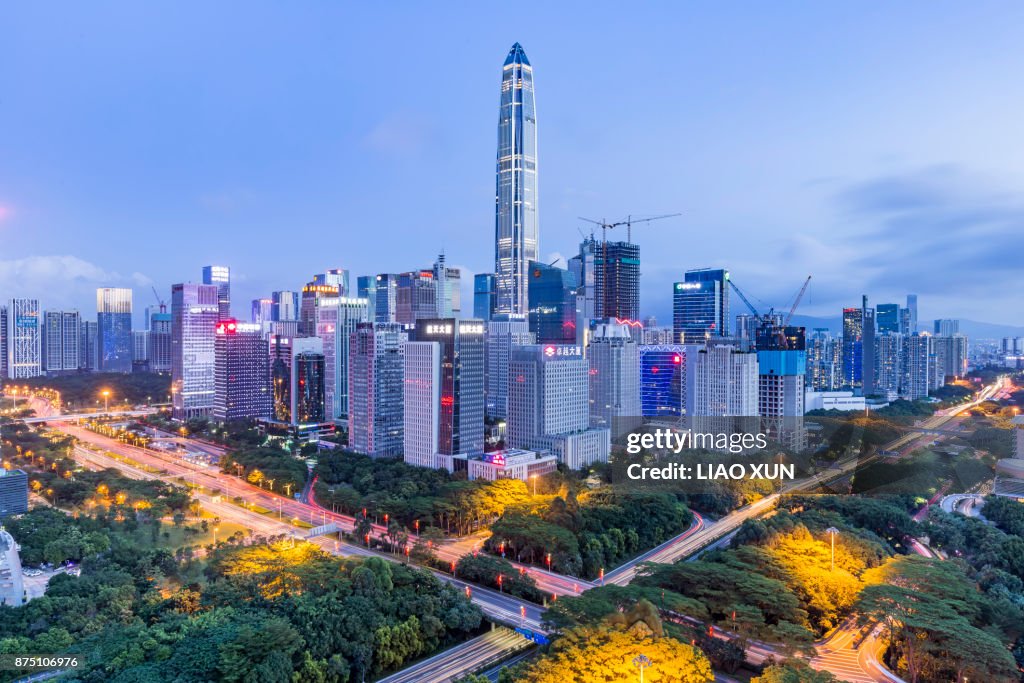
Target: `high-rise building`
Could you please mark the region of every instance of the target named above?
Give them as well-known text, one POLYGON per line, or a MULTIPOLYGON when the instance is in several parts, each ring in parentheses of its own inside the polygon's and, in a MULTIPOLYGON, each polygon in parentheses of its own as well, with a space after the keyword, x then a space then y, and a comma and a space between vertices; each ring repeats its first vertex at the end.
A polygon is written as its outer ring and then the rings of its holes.
POLYGON ((202 276, 203 284, 208 285, 213 285, 217 287, 218 313, 221 319, 231 319, 230 276, 230 268, 227 266, 223 266, 209 265, 202 268, 202 276))
POLYGON ((287 335, 272 333, 268 338, 269 347, 271 384, 272 388, 272 420, 282 424, 290 424, 292 415, 291 394, 292 345, 295 335, 287 335))
POLYGON ((96 371, 98 368, 98 351, 97 340, 98 334, 96 321, 81 321, 80 336, 80 369, 87 371, 96 371))
POLYGON ((114 372, 127 373, 132 371, 132 353, 133 349, 132 328, 132 290, 127 288, 98 288, 97 293, 97 326, 98 370, 105 372, 114 372))
POLYGON ((960 322, 958 319, 936 319, 934 322, 934 335, 938 337, 952 337, 955 335, 959 334, 960 322))
POLYGON ((918 333, 918 296, 915 294, 908 294, 906 298, 906 307, 908 311, 909 321, 909 330, 907 334, 912 335, 918 333))
POLYGON ((612 323, 598 323, 590 336, 586 353, 589 364, 589 380, 590 422, 592 426, 609 428, 613 438, 636 427, 642 414, 640 395, 640 349, 626 325, 612 323))
POLYGON ((322 350, 322 341, 317 337, 297 338, 292 340, 291 383, 290 389, 291 407, 291 425, 301 427, 305 427, 324 423, 328 421, 325 392, 326 381, 325 360, 322 350))
POLYGON ((397 293, 399 276, 396 274, 384 273, 376 276, 376 297, 374 313, 374 322, 392 323, 397 322, 397 293))
POLYGON ((806 350, 760 350, 756 352, 759 377, 758 410, 760 416, 770 418, 786 418, 803 416, 805 412, 804 408, 806 368, 806 350))
POLYGON ((436 317, 440 318, 455 317, 461 317, 461 269, 445 266, 445 256, 442 252, 433 266, 433 273, 435 282, 436 298, 436 317))
POLYGON ((349 375, 350 385, 348 411, 349 449, 374 457, 398 457, 402 455, 404 442, 404 347, 407 341, 407 335, 401 325, 393 323, 379 323, 363 322, 357 324, 354 332, 350 335, 349 358, 349 375))
POLYGON ((216 324, 220 316, 218 285, 184 283, 172 285, 171 336, 172 414, 175 419, 182 420, 210 414, 214 406, 216 365, 215 342, 216 324))
POLYGON ((299 318, 298 333, 303 336, 315 336, 317 332, 318 317, 321 310, 320 299, 336 299, 339 295, 339 285, 327 283, 325 275, 321 274, 317 276, 303 287, 301 294, 299 306, 299 318))
POLYGON ((172 367, 172 315, 162 310, 158 312, 152 312, 150 317, 148 341, 149 345, 148 352, 149 366, 150 372, 163 373, 170 372, 172 367))
POLYGON ((395 296, 395 322, 406 325, 414 325, 419 319, 432 319, 437 317, 438 301, 438 284, 432 270, 422 270, 403 273, 397 276, 397 286, 395 296))
POLYGON ((807 379, 806 384, 809 389, 817 392, 826 391, 836 391, 842 384, 842 368, 841 343, 833 337, 827 328, 815 328, 806 347, 807 353, 807 379))
POLYGON ((368 303, 368 309, 371 321, 375 320, 376 308, 376 276, 357 276, 357 297, 367 299, 368 303))
POLYGON ((45 364, 45 372, 49 375, 56 375, 77 372, 80 366, 81 328, 81 319, 78 311, 46 311, 44 317, 44 340, 43 345, 45 364))
POLYGON ((875 392, 874 380, 875 374, 875 346, 876 330, 875 309, 868 306, 868 298, 865 294, 862 299, 862 366, 861 373, 864 396, 872 396, 875 392))
POLYGON ((624 241, 597 243, 595 251, 595 269, 594 278, 596 318, 632 320, 639 320, 640 315, 639 296, 640 266, 639 245, 624 241))
POLYGON ((251 305, 250 322, 259 325, 265 330, 269 329, 269 324, 273 319, 273 309, 274 303, 272 298, 260 298, 252 300, 251 305))
POLYGON ((272 398, 269 363, 270 359, 268 343, 262 332, 261 325, 241 323, 230 319, 222 319, 215 326, 215 396, 212 414, 218 420, 223 421, 236 419, 269 418, 272 412, 272 398))
POLYGON ((885 396, 887 400, 893 400, 899 396, 905 377, 904 359, 905 345, 905 336, 897 333, 885 333, 875 338, 875 357, 874 380, 875 391, 879 394, 885 396))
POLYGON ((404 424, 404 460, 413 465, 454 470, 454 455, 475 455, 484 451, 484 322, 476 319, 460 320, 450 319, 418 319, 415 330, 415 341, 406 344, 404 406, 416 408, 406 410, 404 424))
POLYGON ((491 273, 479 273, 474 276, 474 317, 486 321, 490 320, 492 315, 495 304, 495 276, 491 273))
MULTIPOLYGON (((935 356, 936 370, 936 376, 938 385, 944 384, 948 379, 963 377, 967 373, 968 357, 968 340, 966 336, 955 332, 949 335, 933 335, 933 348, 935 356)), ((948 331, 952 326, 942 328, 948 331)))
POLYGON ((688 405, 689 386, 687 374, 692 368, 696 353, 704 347, 700 345, 662 344, 640 345, 640 371, 641 413, 643 417, 666 418, 677 418, 692 412, 692 403, 688 405))
POLYGON ((0 379, 5 379, 9 377, 8 368, 8 311, 7 306, 0 306, 0 379))
POLYGON ((7 334, 8 360, 7 364, 8 376, 12 379, 23 379, 42 375, 41 322, 41 313, 38 299, 10 299, 7 308, 7 334))
POLYGON ((863 309, 850 307, 843 309, 842 321, 843 325, 842 342, 842 377, 844 386, 855 387, 862 386, 863 382, 862 374, 863 368, 863 309))
POLYGON ((730 324, 729 301, 729 271, 722 269, 700 269, 685 272, 683 281, 674 283, 673 310, 673 329, 679 342, 688 343, 699 342, 710 336, 729 336, 730 324))
POLYGON ((508 425, 507 440, 510 447, 551 450, 569 469, 578 469, 594 463, 607 461, 610 441, 609 431, 606 427, 590 428, 589 423, 589 393, 588 382, 589 366, 581 347, 573 345, 534 344, 512 348, 509 367, 508 425))
POLYGON ((299 296, 297 292, 289 291, 276 291, 272 293, 272 300, 271 319, 276 322, 281 321, 293 321, 298 320, 299 296))
POLYGON ((496 166, 495 279, 495 313, 525 314, 528 308, 527 291, 527 274, 530 261, 538 260, 537 175, 537 122, 532 68, 520 43, 512 46, 503 66, 496 166))
POLYGON ((495 314, 491 320, 486 323, 485 394, 485 408, 486 416, 495 420, 507 419, 507 409, 509 370, 509 361, 512 351, 515 347, 534 343, 534 339, 527 322, 522 316, 512 316, 505 314, 495 314))
POLYGON ((935 356, 931 336, 915 334, 904 338, 904 376, 902 390, 902 396, 910 400, 926 398, 934 385, 935 375, 935 356))
POLYGON ((569 270, 531 260, 529 266, 527 292, 529 329, 534 334, 537 344, 575 344, 577 340, 576 294, 577 288, 575 277, 569 270))
POLYGON ((349 393, 351 385, 349 375, 350 341, 359 324, 369 322, 368 300, 355 297, 340 297, 335 304, 334 322, 329 325, 335 329, 325 330, 322 322, 318 329, 319 335, 324 341, 325 356, 331 355, 331 367, 327 368, 328 395, 327 404, 330 413, 328 418, 344 422, 348 420, 349 393))
POLYGON ((892 304, 879 304, 876 308, 876 319, 877 329, 879 334, 895 334, 900 333, 901 329, 900 314, 900 308, 898 304, 890 303, 892 304))
POLYGON ((695 385, 694 398, 694 416, 754 417, 759 415, 759 371, 756 353, 747 353, 730 344, 722 344, 707 347, 696 354, 693 373, 695 385))
POLYGON ((132 339, 133 345, 132 349, 133 371, 138 372, 148 372, 150 367, 149 362, 149 342, 150 330, 132 330, 132 339))

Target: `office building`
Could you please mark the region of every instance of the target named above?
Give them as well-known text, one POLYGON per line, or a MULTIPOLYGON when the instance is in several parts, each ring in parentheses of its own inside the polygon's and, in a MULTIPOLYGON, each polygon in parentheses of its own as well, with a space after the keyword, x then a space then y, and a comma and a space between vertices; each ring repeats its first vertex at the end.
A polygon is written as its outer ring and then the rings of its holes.
POLYGON ((853 387, 861 387, 863 383, 863 309, 850 307, 843 309, 842 323, 843 327, 842 338, 842 380, 844 386, 853 387))
POLYGON ((939 337, 952 337, 960 333, 960 321, 957 319, 936 319, 934 322, 934 336, 939 337))
POLYGON ((697 345, 663 344, 647 344, 639 346, 640 370, 641 413, 642 417, 673 419, 686 414, 687 378, 687 363, 692 362, 693 356, 701 347, 697 345))
POLYGON ((404 350, 408 337, 400 324, 360 322, 350 336, 348 373, 350 383, 348 413, 349 449, 374 457, 400 457, 403 451, 404 435, 404 350))
POLYGON ((333 333, 323 329, 322 323, 318 330, 324 342, 325 356, 331 355, 332 359, 331 367, 327 368, 328 390, 327 405, 330 411, 329 419, 347 422, 348 418, 349 394, 351 384, 349 378, 349 365, 351 335, 356 331, 358 324, 370 322, 368 299, 353 297, 342 297, 337 299, 333 333))
POLYGON ((405 384, 404 457, 406 462, 419 466, 452 470, 455 466, 452 456, 480 454, 484 449, 484 322, 476 319, 460 320, 448 319, 418 319, 415 330, 415 342, 406 343, 405 368, 405 384))
POLYGON ((184 283, 172 285, 171 338, 172 414, 174 419, 185 420, 194 417, 209 415, 213 408, 215 396, 215 374, 216 370, 215 343, 216 324, 220 316, 218 285, 184 283))
POLYGON ((528 311, 527 278, 529 263, 538 259, 537 182, 537 125, 532 67, 521 46, 517 42, 510 51, 503 66, 499 120, 496 171, 495 272, 495 313, 524 314, 528 311))
POLYGON ((759 369, 756 353, 743 352, 733 345, 724 344, 706 347, 694 355, 694 416, 732 417, 750 417, 759 415, 759 369))
POLYGON ((908 313, 908 331, 905 333, 909 335, 917 334, 919 330, 918 325, 918 298, 916 294, 908 294, 906 298, 906 306, 908 313))
POLYGON ((638 321, 640 317, 639 292, 640 268, 639 245, 624 241, 611 242, 607 241, 596 245, 594 282, 596 318, 614 319, 638 321))
POLYGON ((481 273, 474 276, 474 288, 473 317, 486 321, 490 321, 495 304, 495 278, 493 273, 481 273))
POLYGON ((729 284, 729 271, 722 269, 700 269, 685 272, 683 281, 674 283, 673 306, 673 328, 677 342, 684 343, 700 342, 709 337, 715 336, 728 337, 730 333, 729 284))
POLYGON ((509 361, 513 348, 534 343, 534 338, 524 317, 504 314, 495 314, 493 318, 486 323, 485 362, 485 415, 492 420, 503 420, 507 418, 507 408, 509 372, 509 361))
POLYGON ((0 307, 0 380, 5 379, 9 377, 8 368, 8 310, 6 305, 0 307))
POLYGON ((864 396, 855 396, 852 391, 814 391, 808 390, 805 395, 805 412, 810 412, 816 410, 833 410, 846 412, 855 411, 865 412, 867 404, 864 396))
POLYGON ((448 267, 445 262, 445 256, 442 252, 433 266, 433 273, 435 282, 436 300, 436 310, 435 314, 437 318, 460 317, 461 313, 461 272, 458 268, 448 267))
MULTIPOLYGON (((949 381, 963 377, 967 374, 968 358, 968 340, 966 336, 955 332, 950 335, 935 335, 932 339, 933 349, 935 356, 937 387, 949 381)), ((947 330, 953 328, 951 326, 943 328, 947 330)))
POLYGON ((875 388, 874 384, 876 323, 875 316, 875 310, 868 305, 868 298, 865 294, 862 299, 862 367, 861 372, 863 391, 864 396, 871 396, 875 394, 875 388))
POLYGON ((132 290, 127 288, 98 288, 97 293, 97 335, 98 369, 103 372, 113 372, 128 373, 132 371, 132 290))
POLYGON ((46 311, 44 317, 44 340, 43 344, 44 368, 46 374, 51 376, 78 372, 80 366, 81 328, 81 317, 77 311, 46 311))
POLYGON ((149 361, 149 341, 150 331, 146 330, 132 330, 132 345, 133 372, 148 372, 150 368, 149 361))
POLYGON ((276 291, 272 293, 271 321, 294 321, 298 320, 299 296, 298 292, 288 291, 276 291))
POLYGON ((642 415, 640 395, 640 346, 631 335, 628 326, 614 323, 599 323, 593 329, 586 352, 589 363, 589 380, 590 422, 592 426, 609 428, 614 438, 638 426, 642 415))
POLYGON ((150 318, 148 340, 148 352, 149 368, 151 372, 164 373, 171 371, 172 363, 172 315, 164 311, 162 306, 160 312, 151 313, 150 318))
POLYGON ((261 326, 264 331, 269 330, 269 324, 273 319, 273 309, 274 303, 272 298, 261 298, 257 299, 253 299, 251 303, 250 322, 261 326))
POLYGON ((82 320, 80 330, 80 369, 86 371, 96 371, 98 368, 98 355, 97 340, 98 334, 96 322, 82 320))
POLYGON ((509 386, 507 443, 514 448, 549 450, 570 469, 579 469, 594 463, 607 461, 610 444, 610 433, 607 427, 591 427, 589 413, 589 366, 581 347, 573 345, 534 344, 513 348, 509 362, 509 386))
POLYGON ((557 471, 557 456, 546 452, 542 453, 521 449, 505 449, 466 458, 467 479, 471 481, 479 479, 490 481, 502 479, 517 479, 527 482, 537 477, 557 471))
POLYGON ((28 478, 24 470, 0 468, 0 519, 15 515, 22 514, 28 511, 28 478))
POLYGON ((577 332, 576 299, 577 285, 575 277, 570 271, 535 261, 529 261, 527 292, 529 329, 533 333, 537 343, 546 344, 575 344, 577 340, 577 332))
POLYGON ((230 282, 230 268, 227 266, 223 266, 209 265, 202 268, 202 280, 203 284, 216 286, 217 290, 218 312, 219 318, 224 320, 232 318, 231 311, 230 282))
POLYGON ((760 416, 770 418, 799 417, 804 414, 806 363, 806 352, 802 350, 760 350, 756 353, 759 376, 758 411, 760 416))
POLYGON ((299 337, 291 340, 290 388, 289 392, 290 404, 290 424, 296 427, 307 428, 328 422, 325 391, 326 381, 325 361, 322 340, 316 337, 299 337))
POLYGON ((391 323, 397 322, 397 293, 399 276, 395 274, 385 273, 376 276, 376 296, 374 312, 374 322, 391 323))
POLYGON ((357 287, 356 296, 367 300, 369 314, 372 322, 375 317, 376 307, 376 276, 357 276, 357 287))
POLYGON ((879 334, 897 334, 901 332, 901 319, 900 308, 898 304, 879 304, 876 308, 876 320, 877 330, 879 334))
POLYGON ((10 299, 7 306, 7 321, 6 328, 8 377, 12 379, 26 379, 42 375, 42 364, 41 313, 38 299, 10 299))
POLYGON ((904 362, 905 338, 902 334, 887 333, 877 337, 875 341, 875 353, 874 384, 876 393, 884 397, 888 400, 895 400, 900 394, 905 374, 904 362))
POLYGON ((273 405, 270 377, 270 358, 268 342, 264 336, 260 325, 221 319, 215 326, 215 397, 212 413, 214 418, 220 421, 271 417, 273 405))
POLYGON ((935 357, 932 343, 933 337, 926 335, 913 335, 904 338, 904 376, 901 393, 902 397, 911 400, 926 398, 934 386, 935 376, 935 357))
POLYGON ((438 302, 438 294, 437 283, 432 270, 422 270, 403 273, 397 276, 397 285, 395 295, 395 322, 406 325, 415 325, 418 320, 437 318, 438 302))
POLYGON ((299 304, 298 333, 303 336, 315 336, 317 332, 318 317, 321 309, 320 304, 321 299, 335 299, 339 297, 339 286, 335 284, 329 284, 326 277, 322 273, 302 287, 299 304))

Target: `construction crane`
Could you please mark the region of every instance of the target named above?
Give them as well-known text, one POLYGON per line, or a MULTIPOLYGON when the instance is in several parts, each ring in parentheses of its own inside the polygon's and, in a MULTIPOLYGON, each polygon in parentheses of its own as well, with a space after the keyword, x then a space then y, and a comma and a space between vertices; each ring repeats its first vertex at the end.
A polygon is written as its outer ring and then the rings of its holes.
POLYGON ((783 326, 789 326, 797 308, 803 297, 808 287, 811 280, 810 274, 805 281, 796 297, 790 310, 784 321, 783 326))
POLYGON ((633 223, 644 223, 662 219, 681 216, 681 213, 675 213, 639 219, 632 219, 631 215, 624 220, 611 223, 580 217, 579 219, 602 227, 602 241, 607 243, 607 230, 617 228, 623 226, 627 226, 627 242, 631 242, 631 228, 633 223))
POLYGON ((152 290, 157 301, 160 309, 160 313, 166 313, 166 304, 165 300, 161 299, 160 295, 154 286, 152 286, 152 290))
POLYGON ((773 309, 770 309, 768 316, 762 316, 748 299, 742 291, 736 284, 734 280, 730 279, 729 282, 733 289, 757 320, 759 324, 763 324, 770 320, 773 309))

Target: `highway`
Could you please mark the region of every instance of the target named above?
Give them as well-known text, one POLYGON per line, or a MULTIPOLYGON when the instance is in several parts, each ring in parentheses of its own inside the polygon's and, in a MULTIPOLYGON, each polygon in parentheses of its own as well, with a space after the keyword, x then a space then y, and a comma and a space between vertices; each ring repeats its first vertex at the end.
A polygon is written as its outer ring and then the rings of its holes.
POLYGON ((519 650, 529 649, 532 645, 520 635, 509 629, 499 627, 485 634, 408 667, 399 672, 381 679, 377 683, 447 683, 463 676, 468 672, 480 669, 519 650))

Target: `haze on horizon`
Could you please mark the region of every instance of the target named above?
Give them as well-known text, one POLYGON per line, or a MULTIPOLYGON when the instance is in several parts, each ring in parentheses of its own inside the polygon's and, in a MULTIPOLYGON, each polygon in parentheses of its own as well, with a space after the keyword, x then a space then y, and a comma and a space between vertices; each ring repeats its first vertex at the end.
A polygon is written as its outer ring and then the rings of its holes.
POLYGON ((340 266, 357 275, 427 267, 443 249, 450 264, 464 268, 464 311, 471 310, 471 274, 493 270, 495 149, 501 65, 513 41, 522 43, 535 70, 538 118, 540 254, 549 261, 576 253, 585 216, 597 219, 679 212, 684 216, 634 229, 642 254, 642 310, 666 323, 671 319, 671 284, 688 268, 723 265, 755 300, 780 307, 791 301, 806 274, 815 276, 801 314, 832 317, 867 293, 874 304, 919 294, 921 321, 947 316, 1024 326, 1024 304, 1016 290, 1024 244, 1024 139, 1021 134, 1024 5, 1008 2, 880 5, 783 3, 737 8, 661 3, 629 8, 609 3, 519 3, 511 23, 506 5, 348 7, 326 1, 293 6, 269 2, 221 3, 216 6, 113 1, 62 7, 59 14, 30 3, 7 8, 0 34, 0 245, 0 297, 36 296, 45 308, 72 307, 93 312, 96 286, 134 286, 136 311, 153 303, 152 284, 167 298, 171 283, 199 279, 202 264, 220 263, 232 266, 234 313, 245 318, 250 298, 301 286, 313 273, 340 266))

